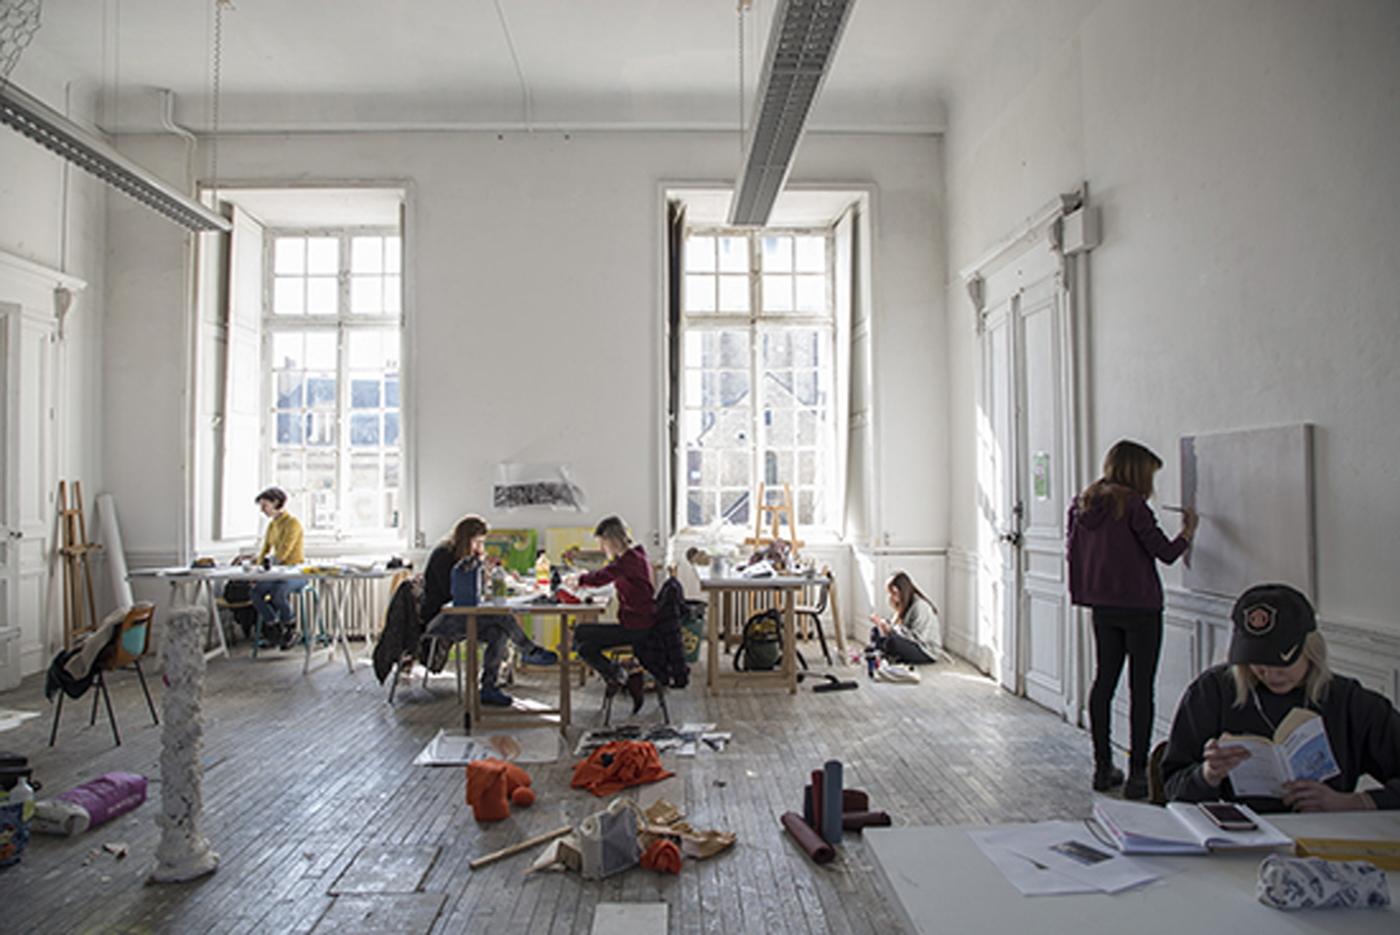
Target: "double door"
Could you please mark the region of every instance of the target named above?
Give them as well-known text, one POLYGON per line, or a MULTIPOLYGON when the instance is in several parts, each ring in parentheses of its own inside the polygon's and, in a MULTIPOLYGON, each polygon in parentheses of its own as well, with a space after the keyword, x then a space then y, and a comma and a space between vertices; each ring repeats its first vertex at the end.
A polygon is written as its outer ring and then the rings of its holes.
POLYGON ((1072 412, 1072 337, 1060 258, 1042 238, 986 278, 980 347, 979 426, 979 603, 1001 685, 1073 720, 1076 716, 1077 700, 1072 671, 1075 651, 1064 548, 1066 509, 1073 494, 1072 441, 1069 431, 1072 412))

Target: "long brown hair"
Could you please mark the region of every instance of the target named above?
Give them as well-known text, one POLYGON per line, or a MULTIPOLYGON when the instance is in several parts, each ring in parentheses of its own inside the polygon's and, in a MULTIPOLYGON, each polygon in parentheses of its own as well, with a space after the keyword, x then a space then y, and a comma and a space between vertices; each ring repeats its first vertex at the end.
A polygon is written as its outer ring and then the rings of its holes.
POLYGON ((1122 518, 1126 509, 1128 491, 1136 492, 1146 500, 1153 495, 1153 481, 1155 473, 1162 468, 1163 462, 1155 453, 1141 444, 1125 439, 1114 444, 1105 456, 1102 477, 1090 484, 1079 496, 1078 503, 1080 511, 1091 509, 1097 501, 1106 496, 1113 497, 1116 518, 1122 518))
POLYGON ((473 513, 460 519, 454 526, 449 536, 443 540, 443 544, 450 546, 454 562, 459 561, 470 552, 471 541, 478 536, 485 535, 489 530, 489 526, 483 518, 473 513))
POLYGON ((898 597, 899 606, 898 611, 898 620, 902 622, 916 597, 925 601, 937 613, 936 605, 915 585, 909 575, 903 571, 897 571, 890 576, 887 582, 887 590, 894 589, 898 597))

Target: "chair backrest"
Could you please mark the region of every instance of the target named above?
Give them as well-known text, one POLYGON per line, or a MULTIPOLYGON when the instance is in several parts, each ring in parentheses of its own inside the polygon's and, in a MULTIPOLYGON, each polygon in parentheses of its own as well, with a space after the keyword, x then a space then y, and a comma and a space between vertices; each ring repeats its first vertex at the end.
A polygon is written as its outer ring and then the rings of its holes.
POLYGON ((142 602, 131 607, 120 624, 104 665, 108 669, 113 669, 128 665, 147 652, 155 611, 155 605, 147 602, 142 602))

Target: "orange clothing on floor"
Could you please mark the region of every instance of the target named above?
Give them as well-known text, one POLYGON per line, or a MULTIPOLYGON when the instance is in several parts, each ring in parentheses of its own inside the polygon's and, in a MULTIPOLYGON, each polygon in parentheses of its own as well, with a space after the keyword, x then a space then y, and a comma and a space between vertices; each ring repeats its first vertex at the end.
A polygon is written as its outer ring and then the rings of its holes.
POLYGON ((531 785, 531 779, 525 771, 516 765, 495 759, 483 759, 468 763, 466 770, 466 803, 472 807, 474 816, 478 822, 502 820, 510 815, 509 802, 518 789, 527 788, 531 785))
POLYGON ((641 856, 640 863, 642 867, 664 873, 679 874, 682 861, 680 849, 675 843, 665 838, 661 838, 653 842, 641 856))
POLYGON ((608 743, 594 751, 590 756, 576 764, 571 785, 575 788, 585 788, 600 797, 611 795, 627 787, 658 781, 675 775, 662 767, 656 748, 651 742, 622 740, 608 743))

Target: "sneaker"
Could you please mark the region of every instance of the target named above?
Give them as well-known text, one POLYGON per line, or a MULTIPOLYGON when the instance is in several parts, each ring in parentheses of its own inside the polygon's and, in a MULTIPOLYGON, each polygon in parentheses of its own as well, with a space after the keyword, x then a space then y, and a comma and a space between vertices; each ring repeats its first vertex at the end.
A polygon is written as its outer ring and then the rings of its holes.
POLYGON ((496 707, 509 707, 513 705, 514 698, 498 688, 482 688, 479 693, 479 697, 481 704, 496 707))
POLYGON ((1095 792, 1106 792, 1124 783, 1124 774, 1122 770, 1115 767, 1096 767, 1094 772, 1092 786, 1095 792))
POLYGON ((558 655, 554 652, 534 644, 531 648, 521 653, 520 659, 522 663, 534 666, 552 666, 558 663, 558 655))
POLYGON ((284 627, 278 646, 282 650, 287 650, 300 641, 300 635, 293 623, 286 623, 284 627))
POLYGON ((1142 800, 1147 799, 1149 792, 1147 773, 1134 771, 1130 773, 1124 784, 1122 794, 1124 799, 1133 800, 1142 800))
POLYGON ((626 683, 626 688, 633 701, 632 714, 637 714, 643 706, 645 695, 645 678, 642 672, 636 671, 629 674, 626 683))

